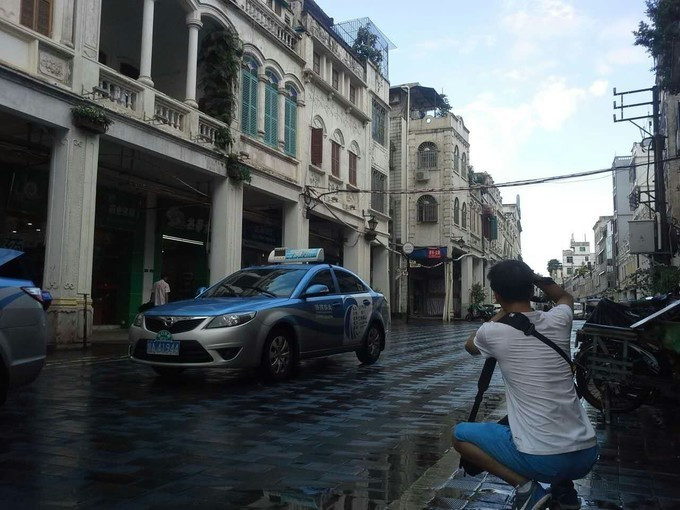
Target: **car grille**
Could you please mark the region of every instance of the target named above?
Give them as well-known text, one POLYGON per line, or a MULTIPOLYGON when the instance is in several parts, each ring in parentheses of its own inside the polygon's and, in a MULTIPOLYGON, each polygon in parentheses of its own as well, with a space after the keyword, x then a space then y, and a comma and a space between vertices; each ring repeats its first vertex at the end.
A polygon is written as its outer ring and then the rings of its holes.
POLYGON ((159 317, 145 317, 145 326, 147 330, 154 332, 158 332, 162 330, 166 330, 173 334, 187 332, 192 330, 199 326, 206 318, 185 319, 183 318, 174 318, 176 322, 168 326, 165 325, 164 320, 159 317))
POLYGON ((148 361, 171 363, 205 363, 214 361, 212 357, 202 346, 197 340, 180 340, 179 356, 165 355, 153 355, 147 354, 147 339, 141 339, 137 341, 133 354, 133 358, 148 361))

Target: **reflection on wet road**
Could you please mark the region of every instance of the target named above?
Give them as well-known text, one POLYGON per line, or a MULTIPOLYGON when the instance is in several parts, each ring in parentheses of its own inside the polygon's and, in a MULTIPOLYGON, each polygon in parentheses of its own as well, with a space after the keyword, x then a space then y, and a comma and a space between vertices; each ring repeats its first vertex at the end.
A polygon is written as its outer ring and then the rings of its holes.
MULTIPOLYGON (((0 508, 68 507, 131 508, 199 506, 213 508, 382 508, 398 497, 451 447, 450 430, 456 420, 464 419, 476 391, 476 381, 482 362, 463 352, 463 343, 474 324, 422 323, 396 326, 377 365, 362 367, 352 353, 304 363, 299 377, 284 384, 264 385, 254 374, 215 371, 186 373, 177 381, 160 380, 151 369, 122 359, 123 346, 116 346, 107 351, 58 353, 50 358, 38 381, 16 392, 0 410, 3 438, 0 451, 0 508)), ((487 394, 487 411, 496 407, 503 389, 497 378, 487 394)))

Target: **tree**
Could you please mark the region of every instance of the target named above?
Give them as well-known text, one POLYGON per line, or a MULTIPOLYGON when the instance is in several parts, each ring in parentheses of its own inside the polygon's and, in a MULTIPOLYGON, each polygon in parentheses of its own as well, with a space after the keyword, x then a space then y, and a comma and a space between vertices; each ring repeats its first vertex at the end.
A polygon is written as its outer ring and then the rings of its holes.
POLYGON ((680 0, 646 0, 646 12, 651 24, 641 21, 637 31, 632 31, 635 38, 635 44, 646 48, 648 53, 654 58, 655 64, 652 70, 656 71, 659 85, 663 89, 673 94, 680 92, 680 80, 672 81, 673 52, 675 47, 677 52, 680 44, 680 0))
POLYGON ((380 68, 383 60, 383 53, 378 47, 378 36, 371 31, 368 24, 359 28, 358 32, 352 47, 353 50, 360 60, 364 63, 368 61, 372 62, 376 67, 380 68))
POLYGON ((677 292, 680 284, 680 268, 673 266, 656 265, 650 268, 644 269, 639 269, 631 275, 635 286, 644 294, 649 295, 653 295, 677 292))
POLYGON ((483 287, 480 283, 473 283, 471 289, 470 296, 470 300, 473 305, 477 305, 483 303, 486 299, 486 293, 483 287))
POLYGON ((550 259, 548 262, 547 267, 548 273, 551 275, 556 271, 558 270, 561 264, 558 259, 550 259))

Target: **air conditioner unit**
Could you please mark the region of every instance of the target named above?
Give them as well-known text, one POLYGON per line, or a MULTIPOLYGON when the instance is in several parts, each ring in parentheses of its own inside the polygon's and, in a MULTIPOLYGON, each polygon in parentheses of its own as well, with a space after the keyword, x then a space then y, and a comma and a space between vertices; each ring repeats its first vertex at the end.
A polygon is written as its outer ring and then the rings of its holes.
POLYGON ((428 181, 429 179, 429 172, 427 171, 417 171, 416 174, 416 180, 419 181, 428 181))

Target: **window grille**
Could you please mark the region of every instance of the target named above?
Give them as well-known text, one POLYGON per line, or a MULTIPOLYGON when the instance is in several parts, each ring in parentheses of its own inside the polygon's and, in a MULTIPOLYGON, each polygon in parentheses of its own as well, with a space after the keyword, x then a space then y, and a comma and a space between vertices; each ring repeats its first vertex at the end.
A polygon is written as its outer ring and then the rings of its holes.
POLYGON ((435 144, 431 142, 424 142, 419 146, 418 151, 418 169, 433 169, 437 167, 437 148, 435 144))
POLYGON ((417 221, 429 223, 438 223, 438 204, 433 196, 427 195, 419 197, 417 204, 417 221))
POLYGON ((371 208, 374 210, 385 213, 385 193, 382 193, 386 190, 387 176, 381 172, 373 168, 372 173, 372 190, 377 191, 371 194, 371 208))

